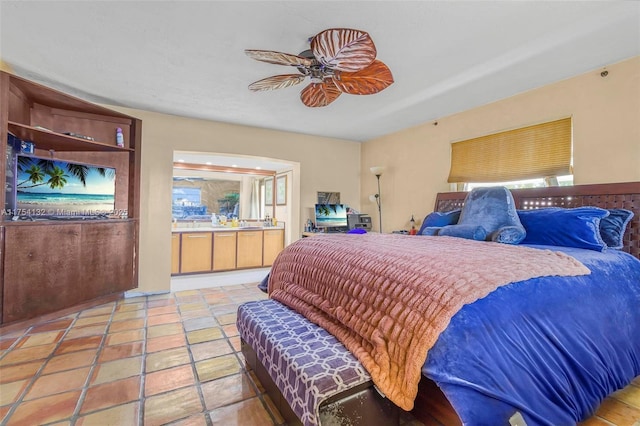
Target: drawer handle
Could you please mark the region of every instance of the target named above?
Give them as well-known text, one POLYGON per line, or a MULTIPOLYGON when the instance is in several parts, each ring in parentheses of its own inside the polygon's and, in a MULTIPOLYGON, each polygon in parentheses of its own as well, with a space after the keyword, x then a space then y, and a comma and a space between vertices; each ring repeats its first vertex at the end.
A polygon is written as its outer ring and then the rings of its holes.
POLYGON ((187 235, 187 238, 208 238, 208 236, 206 235, 187 235))
POLYGON ((217 239, 218 238, 227 237, 234 237, 234 234, 216 234, 217 239))

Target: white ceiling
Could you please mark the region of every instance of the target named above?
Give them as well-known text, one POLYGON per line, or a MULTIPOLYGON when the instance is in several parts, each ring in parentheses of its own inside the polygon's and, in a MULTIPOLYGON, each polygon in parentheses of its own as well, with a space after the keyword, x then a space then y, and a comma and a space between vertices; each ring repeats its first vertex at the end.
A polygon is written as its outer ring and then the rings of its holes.
POLYGON ((640 1, 339 1, 182 1, 162 2, 140 1, 0 1, 0 57, 19 74, 95 102, 198 118, 353 140, 363 141, 484 104, 623 60, 640 54, 640 1), (345 95, 326 108, 307 108, 299 101, 299 93, 305 84, 275 91, 251 93, 246 85, 270 75, 289 73, 291 68, 254 61, 244 55, 243 49, 267 49, 296 54, 308 48, 308 38, 332 26, 367 30, 377 46, 378 58, 390 67, 396 83, 376 95, 361 96, 345 95))

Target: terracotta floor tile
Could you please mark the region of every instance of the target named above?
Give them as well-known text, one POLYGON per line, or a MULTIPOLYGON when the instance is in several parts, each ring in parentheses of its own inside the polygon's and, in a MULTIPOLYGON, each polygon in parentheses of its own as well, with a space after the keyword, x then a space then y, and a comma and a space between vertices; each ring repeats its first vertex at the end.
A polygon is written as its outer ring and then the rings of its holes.
POLYGON ((15 349, 8 352, 0 361, 0 367, 3 367, 7 365, 27 362, 46 358, 53 352, 56 347, 56 344, 49 344, 21 349, 15 349))
POLYGON ((183 303, 178 305, 179 307, 179 311, 182 313, 189 311, 192 311, 205 310, 209 307, 203 302, 198 302, 200 303, 183 303))
POLYGON ((229 341, 236 352, 240 352, 241 350, 241 340, 239 336, 236 336, 229 338, 229 341))
POLYGON ((112 361, 97 365, 93 373, 91 385, 96 385, 134 376, 137 376, 141 374, 142 362, 142 357, 133 357, 112 361))
POLYGON ((48 361, 42 373, 43 374, 51 374, 57 372, 88 366, 94 362, 97 353, 93 350, 86 350, 84 351, 74 352, 66 354, 55 356, 48 361))
POLYGON ((118 304, 116 308, 115 307, 115 312, 120 313, 126 312, 139 311, 144 312, 145 307, 145 303, 143 302, 137 302, 135 303, 124 303, 118 304))
POLYGON ((0 350, 5 350, 10 348, 19 338, 18 337, 14 337, 12 338, 8 338, 0 340, 0 350))
POLYGON ((123 425, 132 426, 137 424, 137 420, 139 416, 139 401, 127 404, 118 406, 79 417, 74 426, 118 426, 123 425))
POLYGON ((147 322, 147 326, 152 326, 159 325, 163 324, 176 323, 180 322, 180 316, 176 313, 170 313, 168 314, 164 314, 152 316, 148 317, 147 322))
POLYGON ((205 413, 199 413, 201 414, 194 415, 182 420, 177 421, 171 424, 173 426, 207 426, 207 419, 208 415, 205 413))
POLYGON ((83 311, 79 314, 79 318, 93 317, 106 315, 110 316, 114 308, 114 304, 102 305, 96 308, 88 309, 83 311))
POLYGON ((220 357, 208 359, 203 361, 196 362, 196 369, 200 382, 204 382, 231 375, 240 372, 241 367, 235 355, 226 355, 220 357))
POLYGON ((235 404, 213 410, 210 414, 210 418, 214 425, 237 426, 265 426, 274 424, 267 411, 258 398, 253 398, 235 404))
POLYGON ((69 418, 73 413, 78 400, 81 394, 81 391, 74 391, 37 399, 20 404, 16 410, 6 423, 6 426, 14 426, 37 425, 50 423, 69 418))
POLYGON ((107 335, 106 344, 108 346, 120 345, 120 344, 144 340, 145 334, 145 329, 139 329, 137 330, 129 330, 115 333, 107 335))
POLYGON ((90 371, 89 367, 45 375, 41 375, 34 383, 29 391, 23 400, 30 400, 74 390, 79 389, 83 387, 90 371))
POLYGON ((147 373, 156 371, 185 364, 189 364, 191 361, 187 347, 179 347, 149 354, 146 357, 146 369, 147 373))
POLYGON ((198 297, 200 295, 200 291, 198 290, 182 290, 184 291, 179 291, 174 293, 174 296, 178 299, 184 299, 189 297, 190 296, 194 296, 198 297))
POLYGON ((102 323, 104 324, 92 325, 78 328, 74 327, 65 335, 65 340, 75 339, 77 338, 93 336, 99 335, 103 335, 107 328, 107 323, 102 323))
POLYGON ((103 347, 102 351, 98 359, 98 363, 104 363, 115 360, 137 356, 143 354, 143 344, 142 340, 137 342, 133 342, 122 344, 123 345, 107 346, 103 347))
POLYGON ((68 340, 68 339, 63 340, 63 341, 58 348, 55 353, 57 355, 77 351, 89 349, 97 349, 101 342, 104 335, 98 335, 96 336, 91 336, 68 340))
POLYGON ((4 425, 3 420, 4 422, 5 417, 9 411, 9 410, 13 407, 9 405, 5 406, 0 406, 0 423, 4 425))
POLYGON ((187 341, 191 344, 201 343, 207 341, 215 340, 223 338, 222 330, 216 327, 214 328, 209 328, 187 332, 187 341))
POLYGON ((193 310, 183 311, 180 313, 182 320, 194 318, 211 317, 211 312, 207 309, 200 309, 198 310, 193 310))
POLYGON ((236 324, 229 324, 222 327, 224 334, 228 337, 238 336, 239 334, 236 324))
POLYGON ((226 339, 220 339, 218 340, 212 341, 191 345, 190 348, 193 357, 195 361, 198 361, 219 356, 228 354, 233 353, 233 349, 230 345, 226 339))
POLYGON ((146 297, 144 296, 138 296, 134 297, 129 297, 122 299, 117 302, 118 305, 140 305, 144 307, 146 303, 146 297))
POLYGON ((27 336, 20 341, 17 347, 23 348, 37 346, 47 344, 57 343, 61 338, 64 332, 65 331, 49 331, 51 332, 46 332, 34 334, 27 336))
POLYGON ((132 377, 90 387, 87 391, 79 414, 85 414, 94 411, 99 410, 134 401, 138 401, 140 396, 141 376, 132 377))
POLYGON ((12 365, 5 366, 1 367, 0 374, 0 383, 7 383, 22 379, 33 377, 36 373, 42 366, 43 362, 41 361, 35 361, 24 363, 12 365))
MULTIPOLYGON (((144 408, 144 426, 151 426, 162 425, 176 420, 183 419, 195 414, 202 412, 203 408, 199 397, 195 387, 189 387, 146 398, 144 408)), ((220 425, 225 425, 221 422, 220 425)))
POLYGON ((114 333, 129 330, 140 329, 144 327, 145 323, 144 319, 134 319, 130 320, 126 320, 122 321, 112 322, 109 327, 109 333, 114 333))
POLYGON ((149 317, 166 314, 177 314, 178 312, 177 306, 174 304, 169 305, 154 307, 150 307, 147 311, 147 313, 149 317))
MULTIPOLYGON (((173 306, 175 306, 175 300, 173 299, 152 299, 152 297, 150 297, 148 302, 147 303, 148 307, 148 311, 150 311, 154 308, 173 306)), ((164 313, 169 313, 167 312, 161 312, 164 313)))
POLYGON ((233 313, 219 315, 215 315, 218 321, 221 325, 234 324, 236 323, 237 316, 235 312, 233 313))
POLYGON ((143 310, 130 310, 132 311, 119 312, 114 314, 112 318, 112 321, 121 321, 125 320, 134 319, 144 318, 145 316, 145 311, 143 310))
POLYGON ((193 386, 195 380, 192 365, 190 364, 158 371, 146 374, 145 379, 145 396, 150 396, 187 386, 193 386))
POLYGON ((60 320, 55 320, 34 326, 30 331, 32 333, 37 333, 56 330, 63 330, 69 327, 72 323, 74 319, 58 319, 60 320))
POLYGON ((182 324, 178 323, 168 324, 153 326, 147 328, 147 338, 152 338, 177 334, 182 334, 183 332, 182 324))
POLYGON ((77 319, 73 327, 82 327, 92 325, 107 323, 111 318, 111 314, 106 315, 91 316, 84 318, 77 319))
POLYGON ((202 384, 201 388, 207 410, 212 410, 216 408, 247 399, 256 395, 253 387, 250 381, 245 374, 238 374, 207 382, 202 384))
POLYGON ((0 384, 0 407, 15 402, 22 393, 30 382, 30 380, 28 379, 6 383, 0 384))
POLYGON ((218 326, 217 320, 210 316, 205 317, 188 319, 183 321, 184 327, 186 331, 192 331, 201 329, 214 327, 218 326))
POLYGON ((164 336, 153 338, 147 340, 147 347, 146 349, 147 353, 150 353, 172 348, 178 347, 186 345, 186 339, 184 334, 175 334, 168 336, 164 336))

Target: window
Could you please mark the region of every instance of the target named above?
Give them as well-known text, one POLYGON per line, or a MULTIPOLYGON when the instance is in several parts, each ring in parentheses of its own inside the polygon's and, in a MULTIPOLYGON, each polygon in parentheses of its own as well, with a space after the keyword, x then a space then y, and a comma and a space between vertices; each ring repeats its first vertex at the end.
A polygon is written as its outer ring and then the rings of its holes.
POLYGON ((572 181, 572 147, 571 118, 558 120, 452 143, 452 153, 451 166, 448 183, 472 183, 477 187, 481 181, 485 186, 490 183, 532 186, 536 183, 522 181, 536 180, 548 183, 557 179, 558 183, 572 181))

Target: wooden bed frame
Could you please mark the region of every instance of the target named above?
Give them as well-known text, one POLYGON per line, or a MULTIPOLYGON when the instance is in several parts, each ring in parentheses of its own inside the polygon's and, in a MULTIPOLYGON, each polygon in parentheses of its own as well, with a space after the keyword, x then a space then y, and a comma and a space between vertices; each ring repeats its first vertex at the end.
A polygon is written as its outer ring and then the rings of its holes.
MULTIPOLYGON (((549 207, 573 208, 584 206, 593 206, 607 209, 620 208, 626 209, 634 212, 634 216, 628 225, 624 237, 624 246, 623 251, 628 252, 640 260, 640 182, 630 182, 628 183, 600 184, 511 190, 517 209, 535 209, 549 207)), ((450 403, 437 385, 428 378, 423 377, 419 386, 419 391, 412 414, 418 419, 427 425, 434 424, 434 421, 447 425, 461 425, 461 422, 450 403)), ((437 194, 434 211, 444 212, 462 208, 467 192, 448 192, 437 194)))
MULTIPOLYGON (((630 182, 628 183, 604 184, 512 190, 517 209, 533 209, 549 207, 571 208, 585 206, 594 206, 608 209, 615 208, 623 208, 634 212, 634 216, 628 226, 624 236, 624 250, 640 259, 640 182, 630 182)), ((412 413, 415 417, 426 425, 462 425, 459 417, 439 387, 430 379, 423 377, 419 385, 419 390, 412 413)), ((257 359, 253 350, 245 344, 243 350, 247 363, 254 371, 285 419, 290 424, 300 424, 267 372, 257 359)), ((462 208, 467 192, 448 192, 437 194, 434 210, 443 212, 462 208)), ((378 413, 369 418, 368 422, 358 424, 373 424, 374 419, 380 424, 397 424, 399 419, 394 410, 386 410, 389 417, 382 416, 378 413)), ((356 406, 348 405, 346 411, 355 418, 362 416, 372 410, 380 404, 366 405, 359 402, 356 406)), ((376 396, 374 391, 367 391, 371 394, 369 400, 374 401, 376 396)))

